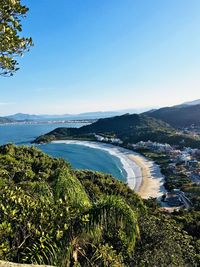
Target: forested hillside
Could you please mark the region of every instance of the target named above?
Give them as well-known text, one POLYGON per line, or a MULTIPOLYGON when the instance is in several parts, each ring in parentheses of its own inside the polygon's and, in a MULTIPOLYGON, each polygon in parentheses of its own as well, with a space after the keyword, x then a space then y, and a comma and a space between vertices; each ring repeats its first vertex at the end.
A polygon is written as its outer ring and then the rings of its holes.
POLYGON ((170 124, 172 126, 177 128, 182 127, 189 127, 193 125, 196 126, 200 127, 200 104, 196 105, 183 105, 171 107, 162 108, 151 112, 152 111, 143 113, 154 118, 159 119, 165 122, 170 124))
POLYGON ((115 180, 112 176, 90 171, 74 171, 67 162, 61 159, 55 159, 34 148, 5 145, 0 148, 0 259, 10 261, 22 263, 48 264, 58 266, 165 266, 198 266, 199 262, 199 212, 187 213, 187 218, 184 212, 175 215, 165 214, 160 211, 153 200, 144 202, 122 182, 115 180))
POLYGON ((113 117, 111 118, 101 119, 96 122, 89 125, 78 128, 58 128, 42 136, 38 137, 35 141, 37 143, 48 142, 53 140, 66 139, 86 139, 95 140, 94 133, 109 136, 120 138, 124 143, 136 143, 140 141, 147 141, 149 140, 164 143, 168 143, 174 145, 196 147, 200 147, 200 139, 196 139, 188 135, 184 135, 178 132, 173 128, 163 121, 152 118, 145 115, 131 114, 125 114, 125 115, 113 117))

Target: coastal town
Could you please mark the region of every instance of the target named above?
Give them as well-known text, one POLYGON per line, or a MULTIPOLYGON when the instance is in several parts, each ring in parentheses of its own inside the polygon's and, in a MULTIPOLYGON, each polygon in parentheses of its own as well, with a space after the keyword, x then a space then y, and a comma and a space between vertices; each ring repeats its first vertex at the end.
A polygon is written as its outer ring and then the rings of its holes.
POLYGON ((189 127, 184 127, 183 131, 182 129, 183 133, 194 135, 193 136, 195 137, 200 135, 200 127, 196 125, 193 124, 189 127))
MULTIPOLYGON (((133 150, 156 162, 160 166, 161 172, 165 176, 165 181, 164 185, 167 191, 162 198, 162 202, 163 206, 173 207, 178 209, 183 208, 189 209, 190 207, 199 205, 200 179, 200 149, 194 149, 189 147, 185 147, 181 149, 171 145, 155 142, 149 141, 145 142, 141 141, 135 144, 130 144, 125 145, 126 148, 133 150)), ((118 138, 94 134, 97 141, 102 142, 110 143, 114 145, 124 146, 122 141, 118 138)))
POLYGON ((96 121, 96 119, 86 119, 68 120, 60 120, 53 119, 49 120, 23 120, 3 121, 2 123, 0 119, 0 124, 1 126, 8 125, 27 125, 50 124, 82 124, 84 125, 92 123, 96 121))

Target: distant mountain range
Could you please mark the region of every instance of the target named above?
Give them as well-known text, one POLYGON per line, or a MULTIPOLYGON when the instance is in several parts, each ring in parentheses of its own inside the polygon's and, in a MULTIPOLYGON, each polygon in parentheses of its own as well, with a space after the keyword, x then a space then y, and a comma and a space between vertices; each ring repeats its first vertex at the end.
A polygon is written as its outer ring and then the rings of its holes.
POLYGON ((18 113, 16 114, 3 117, 9 119, 10 119, 14 121, 27 121, 36 120, 40 120, 44 117, 41 115, 42 116, 38 115, 34 115, 28 114, 18 113))
POLYGON ((116 112, 114 111, 112 112, 98 112, 84 113, 75 115, 71 114, 55 115, 43 115, 27 114, 19 113, 12 115, 7 116, 4 118, 10 119, 16 121, 40 121, 63 120, 79 120, 92 119, 96 119, 110 117, 120 114, 120 112, 116 112))
POLYGON ((168 107, 163 108, 156 110, 151 110, 147 112, 143 113, 146 115, 163 121, 167 123, 176 128, 181 128, 195 126, 200 127, 200 104, 194 104, 200 102, 200 100, 196 100, 198 101, 189 102, 178 106, 168 107))
POLYGON ((50 121, 55 120, 53 121, 70 120, 84 120, 106 118, 120 116, 126 113, 132 114, 135 113, 140 113, 163 121, 169 124, 173 127, 178 128, 191 127, 192 125, 200 127, 200 99, 188 102, 178 105, 170 107, 166 107, 158 109, 152 109, 147 111, 136 109, 129 109, 117 111, 104 111, 92 112, 76 114, 51 115, 42 115, 28 114, 18 113, 13 115, 2 117, 0 119, 0 123, 5 123, 23 121, 50 121))
POLYGON ((39 137, 35 140, 36 143, 40 143, 47 142, 54 140, 72 139, 95 140, 95 136, 94 133, 106 136, 119 138, 125 143, 135 143, 141 141, 149 141, 147 140, 155 141, 163 143, 168 143, 174 145, 196 147, 200 147, 200 139, 196 139, 188 135, 184 135, 178 132, 173 128, 164 122, 148 116, 141 114, 125 114, 125 115, 109 118, 99 119, 98 121, 86 126, 79 128, 58 128, 46 134, 39 137))
POLYGON ((78 119, 82 120, 89 119, 93 119, 106 118, 115 116, 120 115, 122 115, 126 113, 139 113, 143 112, 149 109, 124 109, 126 110, 112 111, 105 111, 91 112, 76 114, 72 114, 54 115, 50 115, 46 114, 42 115, 29 114, 19 113, 13 115, 5 116, 5 118, 17 121, 37 121, 56 120, 78 120, 78 119))
POLYGON ((183 103, 182 105, 199 105, 200 103, 200 99, 196 100, 188 102, 183 103))

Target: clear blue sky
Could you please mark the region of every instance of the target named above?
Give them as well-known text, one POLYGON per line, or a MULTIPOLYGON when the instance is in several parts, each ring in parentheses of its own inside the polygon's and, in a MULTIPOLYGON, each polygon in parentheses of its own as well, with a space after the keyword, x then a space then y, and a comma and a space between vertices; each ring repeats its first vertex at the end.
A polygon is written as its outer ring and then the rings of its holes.
POLYGON ((1 97, 0 102, 0 115, 18 112, 33 113, 47 113, 51 114, 60 113, 74 113, 90 111, 173 105, 185 101, 200 98, 200 0, 61 0, 57 1, 53 0, 25 0, 23 1, 30 9, 27 17, 24 21, 24 34, 33 37, 35 46, 20 61, 21 70, 12 78, 0 78, 1 97))

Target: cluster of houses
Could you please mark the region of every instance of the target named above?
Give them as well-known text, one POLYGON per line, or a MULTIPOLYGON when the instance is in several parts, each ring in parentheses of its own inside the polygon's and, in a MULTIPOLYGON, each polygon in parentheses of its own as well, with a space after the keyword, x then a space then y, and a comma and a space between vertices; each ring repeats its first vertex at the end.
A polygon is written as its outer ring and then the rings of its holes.
POLYGON ((198 137, 200 134, 200 127, 196 125, 191 125, 190 127, 186 127, 181 131, 184 133, 188 134, 188 133, 195 137, 198 137))
POLYGON ((188 209, 192 204, 192 203, 185 194, 184 192, 183 192, 179 189, 174 189, 170 191, 172 192, 167 192, 167 193, 163 195, 162 200, 163 202, 167 203, 168 207, 172 207, 176 206, 179 210, 180 207, 184 207, 188 209))
POLYGON ((119 138, 109 137, 95 134, 94 135, 97 141, 101 142, 105 142, 114 144, 119 145, 123 143, 119 138))
POLYGON ((141 141, 136 144, 132 144, 131 146, 135 149, 146 149, 156 152, 160 152, 169 153, 174 149, 168 144, 164 144, 150 141, 144 142, 145 141, 141 141))
POLYGON ((198 149, 193 149, 189 147, 184 148, 183 150, 179 150, 172 147, 171 145, 148 141, 146 142, 141 141, 136 144, 130 145, 135 149, 147 149, 153 152, 164 153, 169 156, 171 162, 169 165, 169 169, 173 172, 171 173, 175 174, 181 170, 176 165, 181 166, 187 176, 191 181, 200 185, 200 150, 198 149))
MULTIPOLYGON (((184 173, 194 184, 200 185, 200 149, 194 149, 187 147, 181 150, 177 149, 169 144, 165 144, 156 142, 149 141, 145 142, 141 141, 135 144, 128 144, 128 147, 133 150, 144 149, 157 153, 162 153, 168 156, 170 162, 168 166, 168 170, 173 174, 177 174, 184 173)), ((167 206, 175 206, 179 207, 184 206, 187 208, 190 206, 191 202, 180 189, 175 189, 170 192, 167 192, 163 197, 163 201, 169 205, 167 206)), ((97 141, 111 143, 117 145, 122 145, 123 141, 118 138, 94 134, 97 141)))
MULTIPOLYGON (((168 144, 166 144, 155 142, 150 141, 144 142, 145 141, 141 141, 135 144, 129 144, 129 147, 135 150, 140 149, 146 149, 153 152, 162 153, 169 156, 170 159, 169 170, 174 174, 180 173, 181 166, 184 172, 191 181, 199 185, 200 185, 200 150, 198 149, 193 149, 189 147, 184 148, 183 150, 179 150, 175 148, 168 144)), ((111 137, 100 135, 94 134, 95 137, 97 141, 111 143, 117 145, 121 145, 124 143, 119 138, 111 137)))
MULTIPOLYGON (((131 145, 133 149, 146 149, 152 152, 156 153, 160 153, 168 156, 170 164, 168 164, 167 171, 174 175, 178 175, 182 174, 190 180, 190 181, 200 187, 200 149, 194 149, 187 147, 181 150, 177 149, 173 147, 168 144, 163 144, 155 142, 147 141, 149 142, 143 142, 143 141, 136 144, 131 145)), ((163 201, 170 207, 180 207, 184 206, 185 208, 189 208, 192 204, 186 195, 179 189, 175 189, 171 191, 166 193, 163 197, 163 201)))
POLYGON ((184 203, 182 199, 180 194, 180 190, 175 189, 175 190, 170 191, 172 192, 167 192, 167 193, 163 195, 163 197, 162 201, 168 204, 168 205, 174 207, 172 206, 176 206, 178 207, 184 205, 184 203))
POLYGON ((169 165, 169 169, 170 167, 173 172, 175 175, 177 171, 180 171, 180 168, 177 169, 177 166, 182 167, 182 171, 192 182, 197 184, 200 185, 200 167, 199 154, 199 150, 197 149, 186 148, 182 150, 172 150, 171 153, 169 153, 171 163, 169 165))

